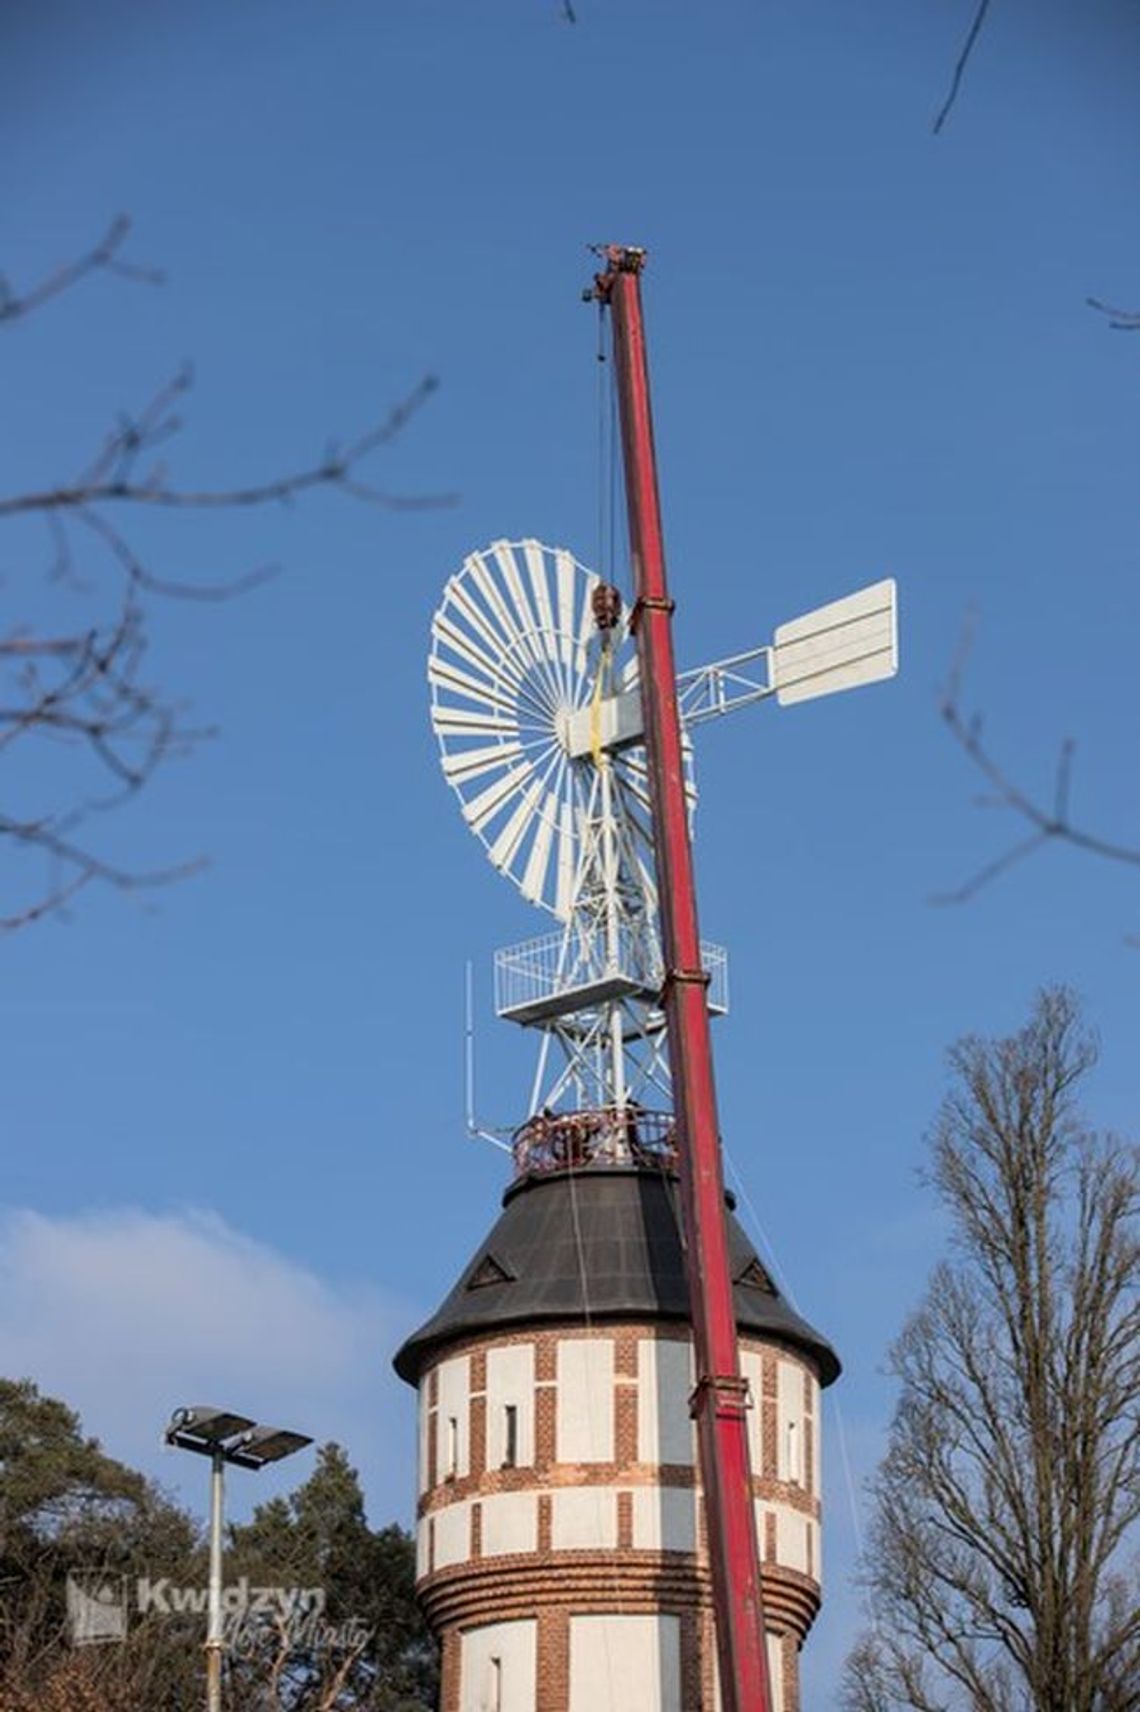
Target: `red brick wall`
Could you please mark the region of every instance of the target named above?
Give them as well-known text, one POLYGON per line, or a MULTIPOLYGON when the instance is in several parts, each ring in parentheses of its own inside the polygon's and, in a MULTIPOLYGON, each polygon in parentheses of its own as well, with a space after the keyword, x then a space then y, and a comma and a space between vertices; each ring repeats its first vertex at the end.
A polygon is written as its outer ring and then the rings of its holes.
MULTIPOLYGON (((677 1329, 643 1322, 586 1328, 580 1324, 457 1341, 439 1357, 471 1356, 470 1474, 440 1482, 435 1453, 434 1413, 438 1407, 438 1382, 433 1368, 420 1388, 429 1415, 428 1489, 420 1499, 419 1514, 429 1528, 436 1511, 459 1500, 471 1500, 470 1560, 435 1569, 433 1553, 419 1590, 443 1644, 442 1712, 459 1712, 461 1632, 479 1624, 533 1617, 537 1626, 537 1712, 567 1712, 569 1693, 569 1624, 572 1613, 670 1613, 680 1619, 683 1712, 712 1706, 715 1641, 707 1563, 690 1553, 633 1549, 633 1490, 647 1485, 693 1489, 697 1473, 689 1465, 653 1465, 638 1462, 638 1344, 643 1338, 677 1338, 677 1329), (610 1463, 556 1464, 557 1347, 566 1335, 609 1339, 614 1345, 614 1460, 610 1463), (487 1468, 487 1349, 521 1342, 533 1345, 535 1358, 534 1463, 531 1467, 487 1468), (552 1493, 582 1485, 616 1487, 617 1549, 611 1552, 552 1550, 552 1493), (481 1498, 507 1491, 537 1491, 537 1549, 534 1553, 483 1558, 481 1498)), ((752 1400, 762 1419, 762 1466, 752 1474, 754 1496, 791 1507, 811 1526, 810 1570, 817 1571, 820 1504, 813 1477, 813 1371, 802 1355, 746 1338, 742 1347, 761 1353, 761 1395, 752 1400), (778 1480, 777 1359, 796 1361, 804 1373, 804 1483, 790 1484, 778 1480)), ((785 1683, 784 1712, 799 1712, 798 1652, 819 1608, 819 1588, 815 1578, 776 1563, 776 1517, 768 1515, 760 1543, 768 1630, 781 1636, 785 1683)), ((700 1550, 704 1550, 702 1506, 700 1550)))

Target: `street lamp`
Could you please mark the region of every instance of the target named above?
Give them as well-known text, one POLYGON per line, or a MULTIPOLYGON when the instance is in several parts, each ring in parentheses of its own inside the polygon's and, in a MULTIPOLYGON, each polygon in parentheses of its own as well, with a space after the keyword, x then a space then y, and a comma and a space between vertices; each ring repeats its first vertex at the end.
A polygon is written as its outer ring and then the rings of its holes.
POLYGON ((228 1463, 255 1470, 283 1459, 313 1442, 309 1436, 261 1424, 234 1412, 201 1405, 176 1409, 164 1436, 167 1444, 211 1458, 208 1615, 206 1649, 207 1673, 207 1712, 221 1712, 222 1604, 222 1541, 224 1502, 224 1465, 228 1463))

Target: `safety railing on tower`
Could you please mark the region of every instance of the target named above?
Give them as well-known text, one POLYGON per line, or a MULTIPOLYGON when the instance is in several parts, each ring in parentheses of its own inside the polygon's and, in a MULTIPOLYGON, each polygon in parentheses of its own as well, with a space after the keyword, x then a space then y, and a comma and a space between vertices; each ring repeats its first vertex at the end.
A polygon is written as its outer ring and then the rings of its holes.
POLYGON ((546 1111, 530 1117, 514 1134, 513 1148, 516 1176, 544 1175, 571 1169, 637 1165, 669 1171, 677 1168, 674 1114, 647 1110, 632 1102, 624 1106, 569 1112, 546 1111))
MULTIPOLYGON (((644 936, 623 928, 619 935, 617 956, 611 964, 597 967, 563 932, 550 934, 495 952, 495 1005, 498 1016, 525 1022, 538 1022, 628 994, 642 999, 659 994, 665 975, 659 953, 646 954, 644 936)), ((709 975, 708 1004, 710 1015, 725 1015, 728 1009, 727 953, 724 948, 704 941, 701 948, 703 966, 709 975)))

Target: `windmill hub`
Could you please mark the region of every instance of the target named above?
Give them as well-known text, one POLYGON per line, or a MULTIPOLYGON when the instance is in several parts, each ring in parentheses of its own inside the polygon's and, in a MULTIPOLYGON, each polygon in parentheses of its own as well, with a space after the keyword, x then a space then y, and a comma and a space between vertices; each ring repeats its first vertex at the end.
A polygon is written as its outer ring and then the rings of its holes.
POLYGON ((574 711, 570 705, 564 704, 557 709, 554 716, 554 729, 555 735, 564 753, 572 758, 575 752, 572 742, 572 734, 574 711))

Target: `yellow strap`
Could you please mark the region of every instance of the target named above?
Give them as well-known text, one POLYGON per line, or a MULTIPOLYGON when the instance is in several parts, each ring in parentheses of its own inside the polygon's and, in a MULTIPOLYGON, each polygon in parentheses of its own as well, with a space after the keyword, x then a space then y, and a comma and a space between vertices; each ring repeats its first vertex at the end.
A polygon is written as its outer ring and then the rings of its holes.
POLYGON ((608 676, 611 663, 611 651, 604 641, 602 655, 592 697, 590 717, 590 735, 592 759, 596 767, 601 767, 602 760, 600 709, 603 697, 603 678, 608 676))

